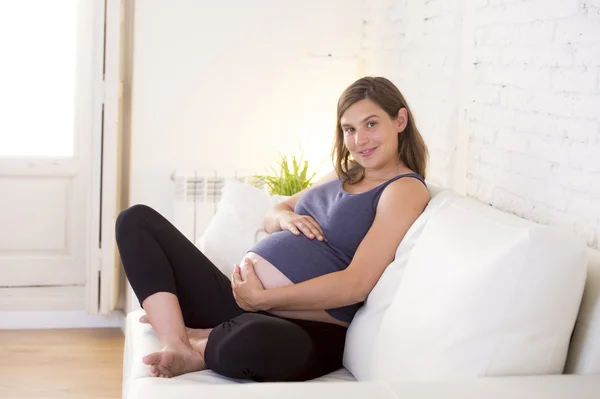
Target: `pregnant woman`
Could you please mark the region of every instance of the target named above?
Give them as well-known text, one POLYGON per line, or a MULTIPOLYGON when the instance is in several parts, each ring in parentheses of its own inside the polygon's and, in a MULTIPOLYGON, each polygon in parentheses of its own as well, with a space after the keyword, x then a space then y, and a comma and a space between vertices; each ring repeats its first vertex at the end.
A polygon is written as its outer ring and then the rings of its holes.
POLYGON ((405 234, 427 205, 430 197, 424 181, 427 158, 427 149, 402 94, 389 80, 379 77, 365 77, 350 85, 339 98, 333 155, 335 170, 312 187, 296 194, 273 208, 264 218, 265 229, 270 235, 251 248, 229 279, 178 230, 156 211, 144 205, 135 205, 121 212, 116 222, 116 239, 126 274, 146 314, 140 321, 151 323, 163 347, 161 351, 144 356, 143 362, 149 365, 151 376, 168 377, 209 368, 227 377, 252 379, 258 381, 301 381, 320 377, 341 367, 347 328, 353 317, 394 257, 397 248, 405 234))

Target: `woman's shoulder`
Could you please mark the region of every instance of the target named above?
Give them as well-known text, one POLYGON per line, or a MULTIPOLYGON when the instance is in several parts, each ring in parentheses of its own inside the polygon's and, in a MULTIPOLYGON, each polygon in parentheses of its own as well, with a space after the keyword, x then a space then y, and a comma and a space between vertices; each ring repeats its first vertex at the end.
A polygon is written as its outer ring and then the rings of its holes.
POLYGON ((392 200, 384 202, 388 203, 408 202, 427 203, 431 199, 430 194, 424 179, 420 174, 412 171, 403 173, 391 179, 381 194, 382 198, 386 197, 392 200))
POLYGON ((394 177, 387 181, 391 183, 401 180, 415 180, 420 182, 420 184, 425 186, 426 188, 426 183, 424 178, 420 174, 409 169, 403 171, 399 173, 394 177))

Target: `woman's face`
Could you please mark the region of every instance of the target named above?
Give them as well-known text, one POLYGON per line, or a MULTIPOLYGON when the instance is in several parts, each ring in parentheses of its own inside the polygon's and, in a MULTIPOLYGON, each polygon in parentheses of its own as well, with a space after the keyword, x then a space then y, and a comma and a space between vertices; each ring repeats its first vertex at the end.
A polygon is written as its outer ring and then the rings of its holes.
POLYGON ((386 112, 375 103, 368 99, 364 99, 355 103, 347 109, 340 119, 345 145, 355 160, 366 169, 379 169, 391 164, 395 165, 398 158, 398 134, 406 128, 407 120, 407 112, 405 108, 400 109, 396 118, 392 119, 386 112))

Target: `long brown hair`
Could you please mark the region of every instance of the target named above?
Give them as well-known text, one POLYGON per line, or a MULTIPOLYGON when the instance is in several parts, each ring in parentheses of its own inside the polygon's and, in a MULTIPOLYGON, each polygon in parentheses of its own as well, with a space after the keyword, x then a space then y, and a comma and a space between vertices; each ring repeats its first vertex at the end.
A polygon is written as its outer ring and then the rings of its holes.
POLYGON ((421 135, 416 126, 415 120, 403 96, 397 87, 388 79, 381 77, 363 77, 352 84, 340 96, 337 107, 337 119, 335 137, 332 153, 333 164, 338 177, 349 184, 354 184, 362 181, 365 175, 365 171, 363 167, 350 157, 350 153, 344 143, 343 131, 341 125, 341 118, 348 108, 358 101, 369 99, 379 106, 392 118, 397 118, 398 112, 401 108, 406 108, 408 116, 408 123, 402 134, 398 134, 398 158, 409 168, 425 178, 428 158, 428 150, 421 135))

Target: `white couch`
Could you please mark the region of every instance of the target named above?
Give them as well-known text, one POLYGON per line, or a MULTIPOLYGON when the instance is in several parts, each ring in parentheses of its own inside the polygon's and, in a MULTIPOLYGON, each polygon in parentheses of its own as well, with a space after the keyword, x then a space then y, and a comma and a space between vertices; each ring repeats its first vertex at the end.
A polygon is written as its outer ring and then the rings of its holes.
MULTIPOLYGON (((131 312, 127 318, 123 373, 123 398, 280 398, 317 398, 334 396, 348 398, 600 398, 600 252, 584 248, 581 241, 568 232, 538 225, 445 190, 431 189, 433 200, 407 234, 397 251, 395 261, 390 265, 353 321, 348 333, 343 368, 314 381, 299 383, 256 383, 225 378, 209 370, 167 379, 152 378, 140 359, 148 353, 160 350, 161 346, 151 327, 137 322, 142 311, 131 312)), ((236 182, 227 182, 219 209, 199 245, 204 252, 226 273, 252 242, 258 241, 262 216, 274 199, 257 190, 236 182), (222 242, 224 236, 229 238, 224 249, 222 242), (231 237, 239 237, 239 242, 232 242, 231 237)))

